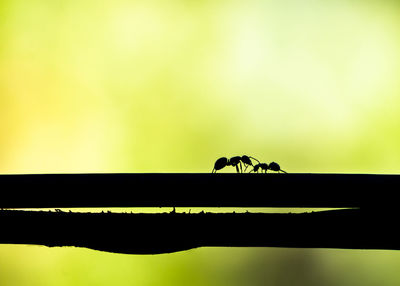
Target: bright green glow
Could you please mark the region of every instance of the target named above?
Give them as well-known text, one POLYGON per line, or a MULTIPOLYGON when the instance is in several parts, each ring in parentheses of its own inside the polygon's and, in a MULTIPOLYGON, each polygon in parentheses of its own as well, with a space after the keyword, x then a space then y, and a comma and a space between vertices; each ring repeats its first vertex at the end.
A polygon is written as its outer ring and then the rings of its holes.
POLYGON ((277 161, 291 172, 396 172, 399 154, 396 133, 391 126, 398 119, 397 104, 399 56, 397 5, 389 3, 350 3, 337 1, 306 3, 294 0, 290 3, 248 2, 225 2, 190 5, 183 2, 149 2, 111 1, 100 4, 95 1, 59 2, 47 1, 10 1, 3 4, 6 17, 1 20, 2 44, 0 59, 2 124, 0 136, 2 145, 0 170, 4 172, 202 172, 209 171, 216 157, 247 153, 268 161, 277 161))
MULTIPOLYGON (((334 172, 395 173, 399 171, 400 152, 399 143, 400 102, 399 98, 400 44, 398 33, 400 27, 399 4, 395 1, 298 1, 162 1, 92 1, 2 0, 0 6, 0 173, 53 172, 210 172, 215 159, 221 156, 249 154, 267 162, 276 161, 288 172, 334 172)), ((178 254, 155 256, 124 256, 77 249, 51 249, 29 246, 0 246, 0 285, 169 285, 280 285, 300 284, 309 285, 343 285, 396 284, 398 254, 394 252, 318 250, 249 249, 201 249, 178 254)))

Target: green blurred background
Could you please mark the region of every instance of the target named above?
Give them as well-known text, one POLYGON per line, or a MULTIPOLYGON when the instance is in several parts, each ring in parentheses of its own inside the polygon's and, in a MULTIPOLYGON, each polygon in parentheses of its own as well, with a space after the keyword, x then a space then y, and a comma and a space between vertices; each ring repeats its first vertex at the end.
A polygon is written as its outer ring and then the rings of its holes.
MULTIPOLYGON (((267 162, 276 161, 288 172, 398 173, 400 168, 400 80, 400 3, 396 1, 333 0, 321 1, 257 1, 123 0, 105 1, 83 0, 0 0, 0 173, 114 172, 210 172, 217 157, 248 154, 267 162)), ((203 248, 175 254, 144 256, 111 254, 76 248, 49 248, 34 246, 0 245, 0 285, 337 285, 392 285, 400 283, 400 253, 392 251, 358 251, 318 249, 234 248, 203 248)))

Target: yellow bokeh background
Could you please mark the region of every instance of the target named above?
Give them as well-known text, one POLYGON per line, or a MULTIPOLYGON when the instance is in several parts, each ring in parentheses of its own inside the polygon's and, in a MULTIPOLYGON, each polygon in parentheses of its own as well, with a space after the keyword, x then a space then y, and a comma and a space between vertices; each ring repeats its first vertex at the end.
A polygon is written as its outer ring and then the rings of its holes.
MULTIPOLYGON (((276 161, 287 172, 399 173, 400 143, 400 54, 400 4, 396 1, 329 0, 325 1, 290 0, 286 1, 227 1, 151 0, 147 1, 39 0, 2 0, 0 4, 0 173, 138 172, 210 172, 216 159, 221 156, 251 155, 265 162, 276 161)), ((76 248, 49 248, 32 246, 0 245, 0 285, 294 285, 384 285, 400 283, 398 272, 400 255, 393 251, 356 251, 311 249, 235 248, 204 248, 181 253, 153 256, 117 255, 76 248)))

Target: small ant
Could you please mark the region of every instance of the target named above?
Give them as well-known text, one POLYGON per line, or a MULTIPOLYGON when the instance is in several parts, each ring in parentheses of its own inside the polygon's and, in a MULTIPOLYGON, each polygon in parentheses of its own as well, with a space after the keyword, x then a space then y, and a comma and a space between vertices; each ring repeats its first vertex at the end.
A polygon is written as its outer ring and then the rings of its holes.
POLYGON ((279 164, 275 162, 271 162, 269 165, 266 163, 261 163, 257 164, 254 166, 252 171, 249 172, 257 172, 258 174, 258 170, 261 169, 261 172, 264 171, 264 173, 267 173, 267 170, 270 170, 278 172, 280 171, 284 173, 288 173, 285 171, 281 170, 279 164))
POLYGON ((242 163, 242 161, 245 166, 245 172, 249 165, 253 166, 251 159, 253 159, 259 162, 258 160, 250 156, 245 155, 241 156, 236 156, 232 157, 229 159, 225 157, 222 157, 217 160, 214 165, 212 172, 213 173, 227 166, 236 166, 236 170, 239 174, 239 166, 240 168, 240 173, 243 173, 242 163))

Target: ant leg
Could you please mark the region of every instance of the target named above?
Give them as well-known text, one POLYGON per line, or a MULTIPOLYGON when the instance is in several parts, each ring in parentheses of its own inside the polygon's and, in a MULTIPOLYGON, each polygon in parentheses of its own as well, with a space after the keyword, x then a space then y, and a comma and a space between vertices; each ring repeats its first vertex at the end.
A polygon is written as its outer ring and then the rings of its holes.
POLYGON ((240 162, 239 161, 240 171, 242 174, 243 172, 242 163, 240 162))
POLYGON ((235 165, 237 173, 239 173, 239 169, 237 164, 235 165))

